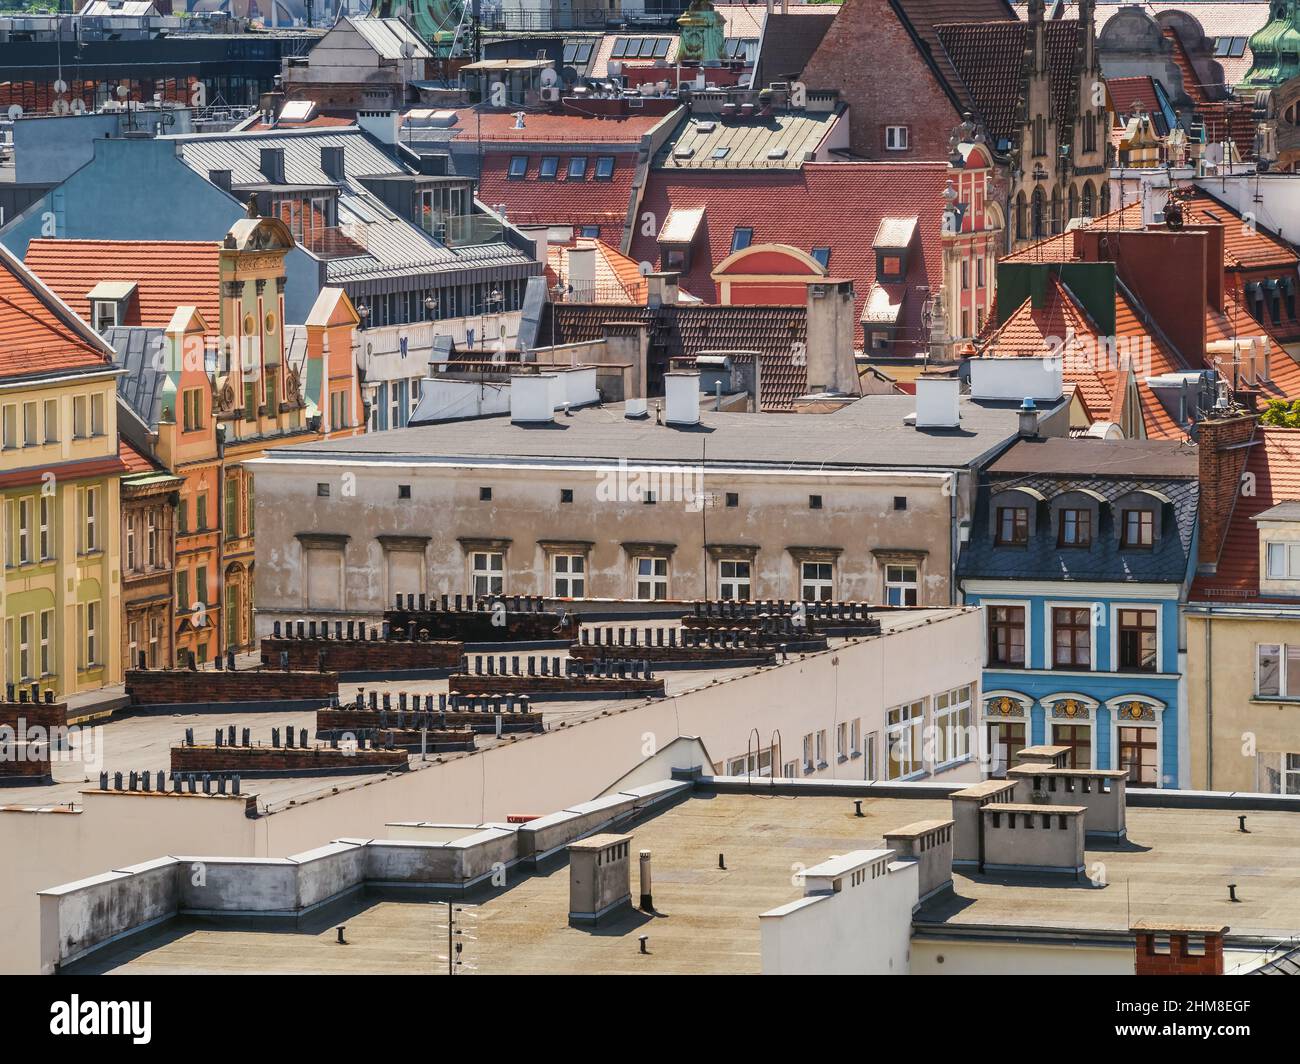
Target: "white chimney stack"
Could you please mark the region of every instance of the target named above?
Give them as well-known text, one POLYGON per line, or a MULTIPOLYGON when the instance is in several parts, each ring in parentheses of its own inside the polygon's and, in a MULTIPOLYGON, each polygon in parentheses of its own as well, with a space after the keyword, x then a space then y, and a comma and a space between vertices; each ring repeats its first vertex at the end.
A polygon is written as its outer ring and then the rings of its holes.
POLYGON ((674 371, 664 374, 666 406, 665 424, 677 427, 690 427, 700 424, 700 375, 698 371, 674 371))
POLYGON ((915 427, 919 429, 956 429, 959 425, 960 381, 954 377, 923 377, 916 379, 916 416, 915 427))
POLYGON ((512 424, 540 424, 552 421, 554 410, 553 391, 557 383, 557 374, 520 374, 510 376, 510 411, 512 424))
POLYGON ((572 290, 572 298, 574 302, 586 303, 595 302, 596 274, 596 249, 592 244, 584 247, 572 247, 568 253, 568 274, 567 282, 572 290))

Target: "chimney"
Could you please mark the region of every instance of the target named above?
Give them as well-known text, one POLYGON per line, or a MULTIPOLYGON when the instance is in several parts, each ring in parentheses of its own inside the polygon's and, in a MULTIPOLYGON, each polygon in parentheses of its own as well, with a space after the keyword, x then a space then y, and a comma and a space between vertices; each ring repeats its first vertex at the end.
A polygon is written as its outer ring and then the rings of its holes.
POLYGON ((228 169, 209 170, 209 181, 217 187, 228 193, 232 193, 232 182, 233 178, 232 171, 228 169))
POLYGON ((322 146, 320 150, 321 161, 320 163, 322 171, 333 181, 340 182, 345 178, 345 146, 337 146, 322 146))
POLYGON ((698 425, 700 420, 700 376, 698 371, 671 371, 664 375, 666 406, 665 423, 672 427, 684 428, 698 425))
POLYGON ((570 870, 570 895, 568 919, 572 926, 594 927, 622 917, 631 903, 629 856, 632 835, 600 834, 568 845, 570 870))
POLYGON ((854 311, 854 293, 851 281, 830 280, 809 285, 806 303, 806 356, 808 393, 831 391, 857 395, 860 391, 854 354, 856 326, 854 311))
POLYGON ((651 308, 675 304, 678 300, 678 284, 679 274, 675 272, 646 274, 647 290, 647 305, 651 308))
POLYGON ((582 303, 595 303, 596 250, 594 246, 570 248, 568 254, 568 275, 567 282, 572 290, 572 301, 582 303))
POLYGON ((1224 975, 1223 939, 1230 927, 1219 925, 1194 925, 1172 924, 1143 920, 1134 924, 1131 929, 1135 936, 1134 975, 1224 975))
POLYGON ((640 903, 639 907, 643 912, 654 912, 652 892, 651 865, 652 850, 640 850, 639 857, 640 887, 640 903))
POLYGON ((910 824, 883 835, 885 845, 896 852, 898 858, 918 861, 919 867, 918 903, 952 886, 953 844, 954 820, 928 820, 910 824))
POLYGON ((284 150, 280 148, 260 148, 259 170, 271 184, 286 184, 285 172, 284 150))
POLYGON ((1205 571, 1214 572, 1236 501, 1242 475, 1250 453, 1249 443, 1255 433, 1256 421, 1251 415, 1233 416, 1225 412, 1225 416, 1200 422, 1197 429, 1199 493, 1199 567, 1205 571))
POLYGON ((553 390, 557 385, 558 379, 557 374, 512 374, 510 378, 510 411, 512 423, 522 425, 538 425, 552 422, 554 413, 553 390))
POLYGON ((929 377, 923 376, 916 379, 916 411, 915 428, 920 429, 957 429, 960 424, 960 380, 955 377, 929 377))
POLYGON ((1018 427, 1019 437, 1023 439, 1034 439, 1038 437, 1038 410, 1032 397, 1025 396, 1019 409, 1019 423, 1018 427))

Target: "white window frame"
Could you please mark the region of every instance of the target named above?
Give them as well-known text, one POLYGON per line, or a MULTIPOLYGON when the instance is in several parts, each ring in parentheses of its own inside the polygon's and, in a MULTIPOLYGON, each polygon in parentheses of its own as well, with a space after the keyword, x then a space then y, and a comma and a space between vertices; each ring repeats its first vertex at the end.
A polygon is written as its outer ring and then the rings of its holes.
MULTIPOLYGON (((1274 644, 1258 643, 1256 647, 1255 664, 1255 694, 1257 698, 1281 701, 1294 701, 1300 698, 1300 682, 1298 682, 1296 694, 1287 693, 1289 672, 1287 664, 1288 660, 1288 643, 1274 644), (1260 682, 1260 667, 1261 651, 1266 647, 1270 647, 1278 651, 1278 670, 1277 693, 1263 692, 1260 682)), ((1290 644, 1298 650, 1298 660, 1300 660, 1300 645, 1290 644)))
POLYGON ((635 598, 640 601, 660 601, 668 599, 670 573, 669 558, 656 555, 638 555, 633 558, 633 574, 635 598), (643 563, 648 563, 648 571, 643 573, 643 563))
POLYGON ((553 595, 558 598, 585 598, 585 587, 587 575, 586 553, 558 552, 551 555, 552 587, 553 595))
POLYGON ((53 526, 54 503, 50 496, 42 494, 39 501, 39 549, 41 561, 48 561, 55 557, 53 546, 54 539, 53 526))
POLYGON ((850 757, 855 758, 861 756, 862 750, 862 723, 861 718, 856 718, 850 722, 850 757))
POLYGON ((18 407, 16 403, 4 404, 0 412, 0 449, 6 450, 15 449, 19 446, 18 419, 18 407))
POLYGON ((1278 541, 1270 541, 1265 544, 1265 572, 1267 580, 1300 580, 1300 542, 1278 541), (1275 558, 1282 562, 1283 573, 1275 572, 1275 558))
POLYGON ((54 674, 51 657, 51 645, 53 637, 54 623, 54 609, 41 610, 39 617, 39 663, 42 676, 49 676, 54 674))
POLYGON ((482 598, 504 594, 505 576, 505 556, 502 550, 471 550, 470 555, 470 574, 472 591, 475 598, 482 598))
POLYGON ((971 732, 975 726, 973 713, 975 684, 967 684, 935 695, 933 724, 936 743, 935 768, 941 768, 968 760, 972 755, 971 732))
POLYGON ((35 613, 25 613, 18 616, 18 631, 16 669, 17 677, 22 683, 30 682, 33 677, 32 669, 33 657, 32 651, 35 628, 35 613))
POLYGON ((815 745, 816 765, 819 770, 828 767, 828 738, 826 729, 820 729, 815 734, 815 745))
POLYGON ((834 601, 836 582, 836 561, 801 560, 799 564, 799 601, 834 601), (809 566, 819 567, 826 566, 830 571, 829 577, 816 576, 810 577, 807 571, 809 566), (813 589, 814 595, 810 596, 805 593, 809 589, 813 589), (821 597, 820 591, 827 591, 826 597, 821 597))
POLYGON ((802 744, 802 764, 803 774, 808 775, 815 771, 815 763, 813 759, 814 749, 814 737, 813 733, 808 733, 803 737, 802 744))
POLYGON ((836 737, 836 756, 838 763, 848 759, 848 721, 842 721, 837 723, 835 731, 836 737))
POLYGON ((22 419, 23 447, 36 447, 41 446, 43 442, 40 430, 40 408, 35 400, 30 400, 22 403, 22 419))
POLYGON ((92 393, 90 400, 90 428, 92 437, 99 437, 105 435, 106 430, 105 409, 105 397, 102 392, 92 393))
POLYGON ((910 128, 906 125, 886 125, 885 130, 885 148, 889 151, 907 151, 910 146, 910 128))
POLYGON ((97 504, 99 487, 86 487, 83 494, 83 553, 88 554, 98 550, 97 504))
POLYGON ((884 601, 888 605, 906 608, 921 605, 920 598, 921 570, 919 563, 896 562, 887 562, 883 564, 884 592, 884 601), (910 569, 915 577, 910 581, 904 579, 890 580, 890 569, 906 570, 910 569), (905 600, 908 589, 915 593, 915 602, 910 604, 905 601, 900 601, 896 603, 891 601, 891 591, 896 590, 901 592, 900 599, 905 600))
POLYGON ((86 669, 95 668, 100 664, 98 657, 100 649, 98 628, 100 613, 100 600, 93 600, 85 603, 85 653, 86 669))
POLYGON ((108 329, 115 327, 119 324, 118 304, 115 300, 94 300, 93 305, 93 317, 96 331, 102 334, 108 329))
POLYGON ((989 598, 979 597, 978 604, 985 612, 983 657, 985 667, 992 670, 1025 671, 1035 668, 1033 654, 1033 601, 1028 599, 989 598), (1025 660, 1022 666, 992 664, 989 659, 989 626, 991 622, 989 611, 993 607, 1012 607, 1024 609, 1024 636, 1025 660))
POLYGON ((1280 762, 1280 781, 1281 793, 1300 795, 1300 753, 1288 752, 1282 752, 1280 762), (1291 758, 1296 758, 1294 768, 1288 763, 1291 758), (1288 783, 1288 777, 1293 777, 1292 782, 1288 783))
POLYGON ((18 532, 18 565, 24 565, 32 564, 33 560, 32 542, 33 538, 33 497, 27 496, 18 499, 17 504, 18 532))
POLYGON ((72 403, 73 407, 73 440, 88 438, 88 421, 89 400, 87 395, 80 394, 73 397, 72 403))
POLYGON ((720 600, 737 601, 749 601, 752 597, 753 579, 752 581, 753 564, 749 559, 737 558, 725 558, 718 561, 718 595, 720 600), (744 588, 744 594, 739 593, 740 588, 744 588), (743 566, 744 576, 739 574, 743 566))
POLYGON ((887 761, 885 778, 892 780, 906 780, 924 773, 924 733, 927 699, 921 698, 887 708, 885 719, 886 757, 887 761), (908 751, 907 771, 901 771, 896 775, 892 775, 892 768, 897 762, 894 756, 896 738, 900 738, 908 751), (897 720, 891 719, 895 714, 899 715, 897 720))

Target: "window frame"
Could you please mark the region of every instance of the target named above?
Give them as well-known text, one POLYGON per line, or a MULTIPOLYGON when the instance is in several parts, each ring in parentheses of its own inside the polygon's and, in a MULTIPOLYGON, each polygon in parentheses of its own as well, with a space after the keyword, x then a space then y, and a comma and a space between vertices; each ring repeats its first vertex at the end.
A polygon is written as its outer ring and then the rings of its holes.
POLYGON ((728 558, 719 558, 717 565, 717 583, 719 599, 725 601, 752 601, 753 577, 753 561, 747 558, 728 558), (734 592, 739 587, 746 589, 743 595, 734 592), (742 566, 744 570, 744 576, 739 573, 742 566), (732 593, 727 593, 730 587, 732 593))
POLYGON ((550 554, 551 586, 554 597, 579 599, 586 598, 585 588, 587 577, 587 555, 581 552, 559 551, 550 554), (559 564, 562 560, 565 564, 565 569, 561 571, 559 564), (561 581, 565 589, 561 591, 561 581), (576 561, 577 568, 572 567, 576 561))
POLYGON ((1162 628, 1162 609, 1154 603, 1113 603, 1111 608, 1114 636, 1114 642, 1111 671, 1138 674, 1154 674, 1162 672, 1162 653, 1163 649, 1162 628), (1152 615, 1152 624, 1150 628, 1140 627, 1135 630, 1141 633, 1150 632, 1153 637, 1154 646, 1152 651, 1153 661, 1151 668, 1137 666, 1124 666, 1124 632, 1135 629, 1126 629, 1121 621, 1125 613, 1148 614, 1152 615))
POLYGON ((993 669, 1026 669, 1030 667, 1031 655, 1031 622, 1029 604, 1024 602, 981 600, 980 605, 985 608, 986 618, 985 661, 986 667, 993 669), (995 622, 993 610, 1019 610, 1021 614, 1020 624, 1022 660, 1018 663, 997 659, 993 656, 995 627, 1007 627, 1011 622, 995 622))
POLYGON ((505 554, 504 550, 476 549, 469 551, 470 587, 475 600, 505 594, 505 554), (480 579, 484 582, 485 589, 480 591, 480 579), (493 559, 499 560, 499 565, 493 563, 493 559), (494 583, 500 586, 493 587, 494 583))
POLYGON ((919 563, 899 562, 887 562, 882 564, 884 585, 884 604, 891 606, 905 608, 920 606, 921 567, 919 563), (913 575, 911 581, 901 578, 891 579, 891 570, 910 570, 913 575), (892 601, 892 593, 896 590, 901 591, 900 601, 896 602, 892 601), (912 601, 907 601, 909 589, 911 593, 912 601))
POLYGON ((1028 506, 997 506, 995 510, 995 546, 1012 546, 1019 547, 1028 545, 1030 532, 1029 510, 1028 506), (1013 538, 1004 538, 1004 517, 1007 513, 1012 515, 1013 538), (1021 536, 1015 537, 1017 532, 1023 532, 1021 536), (1020 528, 1023 520, 1023 529, 1020 528))
POLYGON ((1125 550, 1154 550, 1156 535, 1155 528, 1156 513, 1152 510, 1140 507, 1126 508, 1121 511, 1121 528, 1120 547, 1125 550), (1139 517, 1139 542, 1130 541, 1130 517, 1139 517), (1140 538, 1145 533, 1145 542, 1140 538))
MULTIPOLYGON (((1045 604, 1048 625, 1047 642, 1048 652, 1046 665, 1050 671, 1092 672, 1097 670, 1096 637, 1096 616, 1092 603, 1050 602, 1045 604), (1056 640, 1058 628, 1076 632, 1088 631, 1088 662, 1085 667, 1075 662, 1065 665, 1058 662, 1056 640), (1060 624, 1057 615, 1065 612, 1086 613, 1086 624, 1060 624)), ((1071 643, 1071 658, 1077 657, 1077 644, 1071 643)))
POLYGON ((809 559, 800 559, 799 564, 799 602, 830 602, 835 600, 836 580, 836 564, 834 560, 809 559), (818 593, 811 595, 807 593, 811 587, 815 592, 826 591, 824 596, 818 593), (808 572, 809 567, 813 567, 818 571, 811 577, 808 572), (821 569, 829 570, 829 574, 823 575, 821 569))
POLYGON ((1093 541, 1093 510, 1088 507, 1062 507, 1057 513, 1057 549, 1072 549, 1086 550, 1091 548, 1093 541), (1067 530, 1070 526, 1071 519, 1073 523, 1073 539, 1067 538, 1067 530), (1078 538, 1081 532, 1086 533, 1086 539, 1078 538))
POLYGON ((669 558, 662 555, 639 554, 632 557, 632 571, 634 598, 638 601, 666 601, 669 597, 669 581, 671 576, 669 558), (642 572, 642 562, 650 562, 648 574, 642 572), (642 584, 647 584, 648 595, 642 593, 642 584))
POLYGON ((888 151, 907 151, 910 147, 910 127, 906 125, 885 125, 884 149, 888 151))

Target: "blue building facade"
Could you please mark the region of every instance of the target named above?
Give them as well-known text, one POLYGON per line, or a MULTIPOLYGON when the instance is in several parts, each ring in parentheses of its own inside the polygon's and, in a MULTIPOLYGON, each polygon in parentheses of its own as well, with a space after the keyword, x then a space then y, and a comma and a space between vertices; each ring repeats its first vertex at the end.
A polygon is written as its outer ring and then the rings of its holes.
POLYGON ((1071 767, 1128 770, 1130 787, 1185 786, 1188 770, 1180 615, 1195 568, 1198 488, 1195 448, 1163 441, 1030 440, 1019 442, 984 472, 968 542, 958 569, 965 602, 984 607, 985 647, 981 717, 990 756, 989 774, 1000 775, 1021 746, 1046 744, 1066 746, 1071 767))

